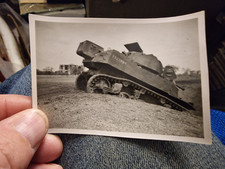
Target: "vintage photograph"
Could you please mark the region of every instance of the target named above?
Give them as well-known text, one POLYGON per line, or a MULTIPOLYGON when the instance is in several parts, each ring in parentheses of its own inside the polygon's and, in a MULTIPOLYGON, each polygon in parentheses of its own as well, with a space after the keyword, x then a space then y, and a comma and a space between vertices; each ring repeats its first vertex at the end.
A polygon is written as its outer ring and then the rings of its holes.
POLYGON ((168 18, 150 19, 122 19, 78 18, 64 18, 30 15, 30 25, 32 68, 33 107, 38 108, 46 112, 50 122, 50 133, 66 133, 100 135, 133 138, 168 140, 203 143, 207 144, 211 142, 208 77, 207 60, 205 38, 204 11, 192 14, 168 18))

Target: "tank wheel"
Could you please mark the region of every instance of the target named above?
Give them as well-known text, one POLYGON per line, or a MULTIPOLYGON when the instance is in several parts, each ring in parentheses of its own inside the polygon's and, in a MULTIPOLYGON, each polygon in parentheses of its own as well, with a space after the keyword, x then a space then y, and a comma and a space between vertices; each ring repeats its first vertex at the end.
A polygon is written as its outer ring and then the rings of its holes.
POLYGON ((164 98, 160 98, 160 102, 162 105, 166 104, 166 100, 164 98))
POLYGON ((169 104, 166 100, 167 99, 161 98, 159 99, 161 104, 165 107, 168 108, 172 108, 172 105, 169 104))
POLYGON ((167 108, 171 108, 170 109, 173 107, 169 104, 164 104, 163 106, 167 108))
POLYGON ((124 87, 127 87, 131 84, 129 82, 125 81, 122 82, 122 83, 124 87))
POLYGON ((87 87, 87 91, 88 93, 92 93, 96 91, 97 90, 101 90, 104 94, 108 93, 108 92, 111 88, 111 83, 106 79, 102 78, 98 78, 92 77, 94 78, 90 78, 88 81, 87 87))
POLYGON ((135 100, 139 99, 139 98, 141 94, 142 93, 138 90, 134 90, 134 99, 137 99, 135 100))
POLYGON ((124 92, 120 92, 119 95, 120 97, 125 98, 130 98, 130 95, 128 93, 124 92))

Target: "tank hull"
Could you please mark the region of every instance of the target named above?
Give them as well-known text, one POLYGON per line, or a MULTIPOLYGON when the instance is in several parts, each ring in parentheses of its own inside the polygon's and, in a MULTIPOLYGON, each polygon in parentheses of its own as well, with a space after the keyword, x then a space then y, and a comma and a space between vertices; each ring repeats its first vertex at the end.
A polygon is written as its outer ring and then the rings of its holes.
POLYGON ((101 53, 96 55, 92 60, 87 60, 83 62, 85 67, 89 67, 87 68, 97 70, 96 73, 103 74, 108 74, 114 76, 125 78, 129 79, 146 87, 151 88, 161 93, 167 94, 173 96, 173 97, 177 97, 178 90, 174 83, 163 78, 158 75, 146 70, 142 68, 135 62, 130 61, 127 57, 115 50, 109 50, 111 51, 103 52, 101 53))

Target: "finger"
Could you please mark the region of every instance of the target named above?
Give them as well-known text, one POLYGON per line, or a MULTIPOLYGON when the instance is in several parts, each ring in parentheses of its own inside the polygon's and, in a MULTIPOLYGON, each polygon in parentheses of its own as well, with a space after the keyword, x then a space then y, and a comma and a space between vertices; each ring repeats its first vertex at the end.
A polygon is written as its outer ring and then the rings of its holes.
POLYGON ((37 151, 34 156, 32 161, 36 163, 47 163, 56 160, 61 154, 63 150, 63 145, 61 139, 57 136, 49 134, 47 134, 43 140, 37 151))
POLYGON ((31 97, 27 96, 17 95, 0 95, 0 120, 4 119, 12 115, 21 111, 32 107, 32 104, 31 97))
POLYGON ((0 168, 27 168, 33 156, 41 142, 45 136, 47 132, 48 126, 48 121, 47 117, 44 113, 39 110, 33 109, 29 109, 18 113, 0 122, 0 131, 1 135, 0 144, 0 168))
POLYGON ((32 164, 26 169, 63 169, 60 165, 54 164, 32 164))

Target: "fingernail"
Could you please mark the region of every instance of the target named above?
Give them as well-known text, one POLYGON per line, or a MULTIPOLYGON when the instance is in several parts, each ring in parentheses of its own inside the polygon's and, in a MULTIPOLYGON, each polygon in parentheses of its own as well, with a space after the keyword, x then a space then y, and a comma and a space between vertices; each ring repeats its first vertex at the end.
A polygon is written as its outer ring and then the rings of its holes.
POLYGON ((42 111, 34 109, 29 109, 31 110, 26 110, 29 111, 24 116, 17 120, 16 124, 15 122, 14 125, 15 129, 27 139, 30 144, 32 148, 35 148, 41 141, 44 137, 47 132, 48 126, 48 120, 46 116, 42 111))

